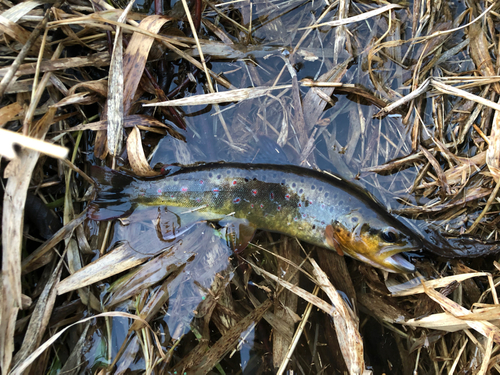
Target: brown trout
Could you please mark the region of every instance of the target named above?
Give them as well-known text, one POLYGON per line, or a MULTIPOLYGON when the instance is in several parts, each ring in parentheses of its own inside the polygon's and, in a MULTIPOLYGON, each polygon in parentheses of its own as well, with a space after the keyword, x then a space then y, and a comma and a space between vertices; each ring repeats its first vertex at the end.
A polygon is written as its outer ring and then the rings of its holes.
POLYGON ((165 206, 181 208, 184 213, 196 214, 196 219, 217 222, 223 225, 234 225, 238 233, 233 245, 237 250, 245 248, 257 228, 289 235, 312 244, 336 251, 390 272, 414 272, 414 265, 405 259, 401 253, 419 250, 422 246, 418 236, 388 213, 373 197, 356 185, 332 174, 294 166, 224 163, 213 163, 196 166, 182 167, 168 175, 145 179, 136 177, 106 168, 93 167, 92 174, 98 185, 97 197, 89 205, 88 218, 95 220, 108 220, 128 215, 138 206, 165 206))

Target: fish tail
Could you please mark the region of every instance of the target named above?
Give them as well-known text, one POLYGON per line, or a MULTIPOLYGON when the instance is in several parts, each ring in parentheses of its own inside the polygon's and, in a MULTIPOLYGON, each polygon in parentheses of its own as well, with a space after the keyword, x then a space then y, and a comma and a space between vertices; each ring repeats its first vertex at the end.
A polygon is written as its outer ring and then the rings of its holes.
POLYGON ((97 186, 97 194, 94 200, 89 204, 87 218, 98 221, 110 220, 127 216, 135 209, 136 204, 130 200, 130 195, 126 194, 124 190, 128 188, 135 181, 134 177, 118 171, 105 167, 93 166, 91 169, 91 175, 97 186))

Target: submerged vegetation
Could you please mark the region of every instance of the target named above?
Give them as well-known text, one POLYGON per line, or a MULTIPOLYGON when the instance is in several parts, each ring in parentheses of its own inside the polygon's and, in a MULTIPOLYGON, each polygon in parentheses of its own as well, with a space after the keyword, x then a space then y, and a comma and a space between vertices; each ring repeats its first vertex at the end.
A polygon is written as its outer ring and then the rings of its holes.
POLYGON ((2 157, 2 272, 0 310, 0 365, 3 373, 192 373, 249 374, 294 372, 299 374, 342 373, 440 374, 500 372, 500 307, 497 294, 500 266, 495 260, 500 240, 500 74, 500 3, 493 1, 415 1, 400 4, 377 1, 258 0, 124 3, 99 0, 3 0, 0 5, 0 63, 0 153, 2 157), (416 232, 426 244, 424 251, 415 255, 418 274, 394 275, 285 236, 259 231, 245 251, 234 253, 227 244, 228 228, 203 221, 188 227, 180 227, 177 214, 162 206, 134 211, 130 216, 110 222, 87 220, 87 205, 96 192, 89 168, 102 164, 143 177, 160 176, 181 165, 222 161, 245 163, 290 164, 334 172, 366 189, 416 232))

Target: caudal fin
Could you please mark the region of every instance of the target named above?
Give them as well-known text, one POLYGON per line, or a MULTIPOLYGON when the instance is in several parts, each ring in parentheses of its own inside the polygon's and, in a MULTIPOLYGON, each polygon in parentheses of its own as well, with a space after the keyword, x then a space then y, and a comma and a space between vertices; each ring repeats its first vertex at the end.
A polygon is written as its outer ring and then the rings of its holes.
POLYGON ((134 181, 134 177, 128 175, 122 172, 116 171, 106 167, 93 166, 91 169, 91 176, 97 184, 97 194, 94 200, 89 204, 87 216, 90 219, 99 221, 106 220, 111 220, 129 215, 136 206, 130 201, 130 194, 126 191, 134 181))

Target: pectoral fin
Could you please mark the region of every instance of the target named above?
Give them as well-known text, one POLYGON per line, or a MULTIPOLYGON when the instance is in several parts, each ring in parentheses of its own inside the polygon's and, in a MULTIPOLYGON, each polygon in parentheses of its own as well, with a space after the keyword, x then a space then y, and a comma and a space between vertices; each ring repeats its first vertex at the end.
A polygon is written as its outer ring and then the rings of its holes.
POLYGON ((238 219, 229 217, 219 221, 219 225, 226 229, 226 239, 228 244, 235 252, 239 252, 244 250, 252 239, 254 235, 257 228, 246 219, 238 219))
POLYGON ((327 244, 330 248, 334 248, 340 256, 344 256, 344 253, 340 246, 340 245, 335 238, 334 231, 334 229, 332 225, 328 225, 325 229, 325 240, 327 244))

